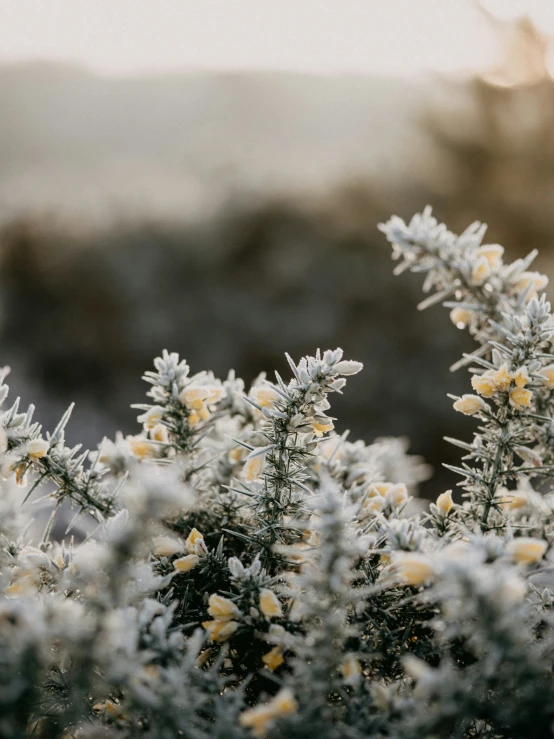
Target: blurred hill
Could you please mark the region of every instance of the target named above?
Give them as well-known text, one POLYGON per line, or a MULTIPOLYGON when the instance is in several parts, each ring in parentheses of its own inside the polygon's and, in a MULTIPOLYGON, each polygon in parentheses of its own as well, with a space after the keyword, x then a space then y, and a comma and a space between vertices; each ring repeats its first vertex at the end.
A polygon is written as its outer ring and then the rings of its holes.
POLYGON ((71 65, 38 63, 0 67, 0 222, 30 211, 49 211, 97 223, 139 215, 179 219, 211 213, 234 191, 262 198, 275 191, 326 189, 338 180, 378 176, 383 189, 395 182, 421 149, 414 122, 427 86, 423 82, 350 76, 322 77, 288 73, 180 74, 146 77, 106 78, 71 65))

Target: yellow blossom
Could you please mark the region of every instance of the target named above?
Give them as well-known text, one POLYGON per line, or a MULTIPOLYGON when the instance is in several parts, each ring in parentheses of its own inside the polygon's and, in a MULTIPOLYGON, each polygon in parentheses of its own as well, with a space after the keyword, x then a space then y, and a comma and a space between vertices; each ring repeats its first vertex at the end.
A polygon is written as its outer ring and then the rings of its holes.
POLYGON ((472 269, 472 275, 471 275, 473 283, 477 285, 481 285, 487 280, 491 273, 491 266, 487 258, 480 256, 476 261, 472 269))
POLYGON ((467 415, 472 415, 484 410, 486 406, 485 402, 478 396, 469 394, 465 394, 454 403, 454 409, 467 415))
POLYGON ((532 298, 537 292, 542 290, 547 286, 549 281, 547 276, 536 272, 523 272, 515 284, 516 290, 523 292, 531 285, 528 295, 528 298, 532 298))
POLYGON ((516 491, 506 496, 501 502, 501 508, 510 511, 515 511, 525 507, 529 504, 529 496, 523 491, 516 491))
POLYGON ((275 389, 268 385, 262 385, 251 388, 250 396, 257 405, 263 408, 272 407, 279 398, 279 394, 275 389))
POLYGON ((314 420, 310 423, 313 429, 316 437, 321 438, 323 434, 334 429, 334 424, 330 419, 326 421, 318 421, 314 420))
POLYGON ((362 673, 362 669, 359 661, 355 658, 353 654, 347 654, 344 658, 341 667, 341 672, 344 679, 347 683, 353 684, 357 683, 362 673))
POLYGON ((229 451, 229 459, 231 463, 238 464, 243 460, 246 453, 246 449, 238 445, 229 451))
POLYGON ((27 449, 27 456, 33 459, 39 459, 44 457, 48 451, 50 445, 47 441, 41 438, 37 438, 28 442, 27 449))
POLYGON ((503 364, 497 371, 492 374, 495 386, 498 391, 503 392, 509 390, 511 383, 512 379, 511 375, 508 371, 506 364, 503 364))
POLYGON ((512 373, 512 378, 514 382, 517 387, 522 388, 528 383, 530 379, 528 369, 524 366, 520 366, 516 371, 512 373))
POLYGON ((283 652, 283 648, 280 646, 275 646, 268 652, 262 656, 262 661, 268 668, 272 672, 280 666, 284 661, 283 652))
POLYGON ((422 585, 433 578, 434 570, 432 563, 426 555, 415 552, 401 552, 396 555, 394 563, 401 578, 405 584, 417 587, 422 585))
POLYGON ((24 463, 20 463, 22 464, 17 465, 14 470, 15 474, 15 478, 16 484, 23 486, 26 484, 26 476, 25 474, 27 467, 24 463))
POLYGON ((154 428, 160 421, 163 417, 165 413, 165 409, 162 407, 157 405, 152 407, 141 416, 137 419, 142 422, 145 429, 149 430, 154 428))
POLYGON ((4 595, 13 598, 17 598, 36 591, 41 582, 39 578, 36 574, 28 573, 17 579, 9 586, 4 590, 4 595))
POLYGON ((445 516, 449 513, 453 506, 452 493, 453 491, 449 490, 439 495, 436 501, 436 505, 441 515, 445 516))
POLYGON ((194 554, 190 554, 178 559, 173 562, 174 568, 178 571, 184 573, 188 572, 198 565, 200 560, 198 556, 194 554))
POLYGON ((154 440, 163 443, 167 443, 169 438, 168 431, 167 427, 160 423, 157 423, 150 431, 150 437, 154 440))
POLYGON ((280 716, 287 715, 297 711, 298 707, 296 702, 290 689, 283 689, 270 701, 264 705, 259 705, 246 710, 240 715, 239 720, 240 725, 246 728, 250 728, 258 739, 263 739, 266 735, 273 721, 280 716))
POLYGON ((463 329, 471 322, 472 312, 466 309, 460 307, 456 307, 451 310, 450 314, 450 318, 453 324, 458 328, 463 329))
POLYGON ((281 617, 282 615, 282 607, 276 595, 271 590, 263 588, 260 592, 259 601, 260 609, 266 618, 281 617))
POLYGON ((191 554, 195 553, 195 545, 198 540, 203 540, 203 534, 194 527, 190 532, 186 540, 186 545, 187 549, 191 554))
POLYGON ((490 244, 488 245, 483 245, 476 250, 476 254, 481 257, 484 257, 489 263, 492 269, 498 268, 502 263, 502 257, 505 249, 500 245, 496 244, 490 244))
POLYGON ((237 622, 232 620, 226 621, 216 619, 214 620, 206 621, 202 623, 203 628, 208 632, 209 639, 214 642, 223 642, 230 638, 236 631, 239 625, 237 622))
POLYGON ((515 408, 519 410, 530 406, 533 395, 532 391, 519 387, 514 387, 510 392, 509 403, 515 408))
POLYGON ((373 513, 377 513, 381 511, 385 505, 385 500, 380 496, 375 496, 371 497, 367 497, 364 502, 363 506, 363 510, 369 512, 373 513))
POLYGON ((407 489, 405 484, 401 483, 396 484, 391 486, 391 488, 387 492, 385 498, 386 502, 393 505, 398 507, 404 504, 408 499, 408 494, 407 489))
POLYGON ((188 416, 187 421, 188 425, 191 429, 195 427, 199 422, 201 419, 200 420, 200 415, 195 411, 191 411, 188 416))
POLYGON ((521 564, 531 564, 541 560, 545 553, 547 548, 547 542, 538 538, 530 537, 520 537, 512 540, 509 544, 507 548, 509 552, 515 561, 521 564))
POLYGON ((229 621, 235 617, 240 616, 240 612, 235 603, 229 599, 214 593, 210 596, 208 612, 212 618, 216 619, 219 621, 229 621))
POLYGON ((492 397, 495 393, 497 388, 493 376, 489 373, 485 373, 481 375, 473 375, 471 379, 471 383, 474 390, 482 396, 488 398, 492 397))
POLYGON ((129 447, 134 456, 140 459, 151 457, 155 454, 155 447, 146 439, 143 437, 138 436, 134 437, 129 437, 128 441, 129 443, 129 447))
POLYGON ((164 535, 153 537, 154 552, 157 556, 168 557, 184 551, 184 543, 179 539, 164 535))
POLYGON ((244 473, 247 481, 252 481, 257 480, 260 476, 264 468, 265 464, 265 454, 261 453, 256 456, 248 458, 246 462, 244 468, 244 473))
POLYGON ((545 378, 544 383, 548 388, 554 388, 554 364, 550 364, 542 368, 540 374, 545 378))
POLYGON ((380 496, 385 497, 389 490, 393 487, 393 483, 383 482, 378 482, 376 483, 372 483, 369 487, 367 495, 370 498, 380 496))
POLYGON ((195 386, 189 385, 180 393, 180 399, 190 410, 199 410, 204 407, 204 403, 210 392, 204 386, 195 386))

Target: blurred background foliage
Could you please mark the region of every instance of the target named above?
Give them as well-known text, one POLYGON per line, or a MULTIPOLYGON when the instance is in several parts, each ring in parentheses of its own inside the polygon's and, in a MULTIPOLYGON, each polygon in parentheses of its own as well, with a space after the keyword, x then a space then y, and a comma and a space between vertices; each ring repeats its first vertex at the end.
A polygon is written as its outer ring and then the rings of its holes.
POLYGON ((182 353, 195 371, 206 368, 223 377, 231 367, 248 382, 261 371, 287 373, 283 352, 296 356, 341 345, 349 357, 364 361, 365 369, 333 406, 338 428, 369 441, 384 435, 407 435, 412 447, 436 468, 423 493, 433 496, 453 483, 439 462, 455 462, 459 455, 441 437, 471 434, 472 424, 453 412, 447 394, 467 391, 467 375, 447 369, 472 344, 439 307, 418 314, 421 280, 414 275, 393 278, 390 252, 376 225, 395 211, 406 218, 430 201, 438 217, 457 231, 477 219, 490 223, 488 240, 505 245, 508 260, 540 248, 539 269, 551 274, 554 232, 554 84, 548 70, 546 38, 527 20, 507 24, 489 16, 504 44, 506 58, 496 67, 468 80, 436 79, 415 83, 396 80, 276 74, 197 74, 111 80, 65 65, 23 65, 0 68, 0 336, 3 363, 13 366, 13 389, 38 406, 38 416, 49 428, 69 401, 77 401, 72 437, 91 445, 118 429, 135 431, 131 402, 140 402, 145 389, 139 377, 164 347, 182 353))

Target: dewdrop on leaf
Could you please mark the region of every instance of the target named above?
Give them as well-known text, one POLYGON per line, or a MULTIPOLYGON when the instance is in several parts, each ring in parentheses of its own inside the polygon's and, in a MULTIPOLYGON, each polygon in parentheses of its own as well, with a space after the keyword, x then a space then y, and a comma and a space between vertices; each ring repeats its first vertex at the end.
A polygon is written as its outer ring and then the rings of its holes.
POLYGON ((465 394, 455 402, 453 406, 455 410, 467 415, 473 415, 486 409, 486 403, 478 396, 469 394, 465 394))

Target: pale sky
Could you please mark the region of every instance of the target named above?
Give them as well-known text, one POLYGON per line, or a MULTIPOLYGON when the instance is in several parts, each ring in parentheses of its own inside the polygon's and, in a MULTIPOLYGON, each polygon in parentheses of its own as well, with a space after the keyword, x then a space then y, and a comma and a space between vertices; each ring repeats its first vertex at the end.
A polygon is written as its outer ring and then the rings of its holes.
MULTIPOLYGON (((470 0, 0 0, 0 62, 39 59, 74 61, 110 75, 192 68, 217 69, 272 69, 324 73, 416 74, 427 69, 449 72, 481 67, 494 59, 495 45, 490 32, 470 0)), ((521 4, 520 0, 495 0, 512 9, 521 4)), ((544 5, 543 0, 528 0, 536 5, 544 5)))

